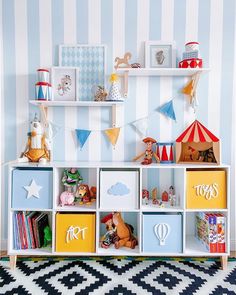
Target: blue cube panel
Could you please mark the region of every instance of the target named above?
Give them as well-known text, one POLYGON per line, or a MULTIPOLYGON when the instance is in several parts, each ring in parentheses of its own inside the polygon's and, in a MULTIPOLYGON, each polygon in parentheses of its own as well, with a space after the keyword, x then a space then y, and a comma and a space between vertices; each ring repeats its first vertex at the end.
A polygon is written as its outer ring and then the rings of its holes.
POLYGON ((168 253, 182 253, 182 214, 167 214, 143 213, 143 252, 168 253))
POLYGON ((52 185, 53 187, 52 176, 52 169, 45 169, 39 168, 37 169, 14 169, 12 177, 12 208, 17 208, 28 209, 35 208, 44 209, 48 209, 52 208, 52 194, 53 190, 52 185))

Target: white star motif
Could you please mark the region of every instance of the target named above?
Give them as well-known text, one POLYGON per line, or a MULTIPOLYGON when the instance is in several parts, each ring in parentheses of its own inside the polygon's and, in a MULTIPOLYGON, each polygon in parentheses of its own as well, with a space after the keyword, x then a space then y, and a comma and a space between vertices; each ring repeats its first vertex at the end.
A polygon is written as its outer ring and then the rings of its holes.
POLYGON ((27 200, 28 199, 33 196, 37 198, 39 198, 39 192, 42 188, 42 186, 37 185, 34 179, 32 179, 31 184, 28 186, 24 186, 24 189, 28 192, 27 196, 27 200))

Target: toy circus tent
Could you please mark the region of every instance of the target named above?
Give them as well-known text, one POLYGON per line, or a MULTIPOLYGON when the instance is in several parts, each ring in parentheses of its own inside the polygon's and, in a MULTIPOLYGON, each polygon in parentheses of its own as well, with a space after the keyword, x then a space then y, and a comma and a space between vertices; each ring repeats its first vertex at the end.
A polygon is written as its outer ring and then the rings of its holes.
POLYGON ((204 126, 197 120, 195 120, 176 140, 176 163, 184 162, 199 163, 203 162, 214 163, 220 164, 220 140, 214 135, 204 126))

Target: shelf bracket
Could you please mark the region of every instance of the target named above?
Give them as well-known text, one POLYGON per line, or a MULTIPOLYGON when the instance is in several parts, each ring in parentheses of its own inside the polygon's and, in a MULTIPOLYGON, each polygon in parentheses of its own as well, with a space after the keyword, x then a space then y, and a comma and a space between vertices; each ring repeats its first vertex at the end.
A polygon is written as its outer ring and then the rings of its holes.
POLYGON ((116 115, 117 107, 114 103, 114 105, 112 105, 112 127, 115 128, 116 126, 116 115))

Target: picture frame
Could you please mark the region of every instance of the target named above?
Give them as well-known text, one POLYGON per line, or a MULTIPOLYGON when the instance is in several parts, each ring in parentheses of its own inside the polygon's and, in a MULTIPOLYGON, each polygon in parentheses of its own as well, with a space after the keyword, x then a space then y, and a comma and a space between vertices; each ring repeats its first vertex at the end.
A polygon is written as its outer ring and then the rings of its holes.
POLYGON ((145 44, 145 67, 148 68, 176 68, 176 46, 175 42, 165 41, 146 41, 145 44))
POLYGON ((65 67, 68 66, 78 67, 80 70, 79 85, 80 101, 90 101, 93 96, 92 89, 94 89, 94 86, 104 86, 106 89, 106 45, 102 44, 75 44, 67 45, 63 44, 59 46, 59 66, 65 67))
POLYGON ((51 73, 52 95, 52 100, 57 101, 78 101, 79 99, 79 68, 73 67, 52 67, 51 69, 51 73))

